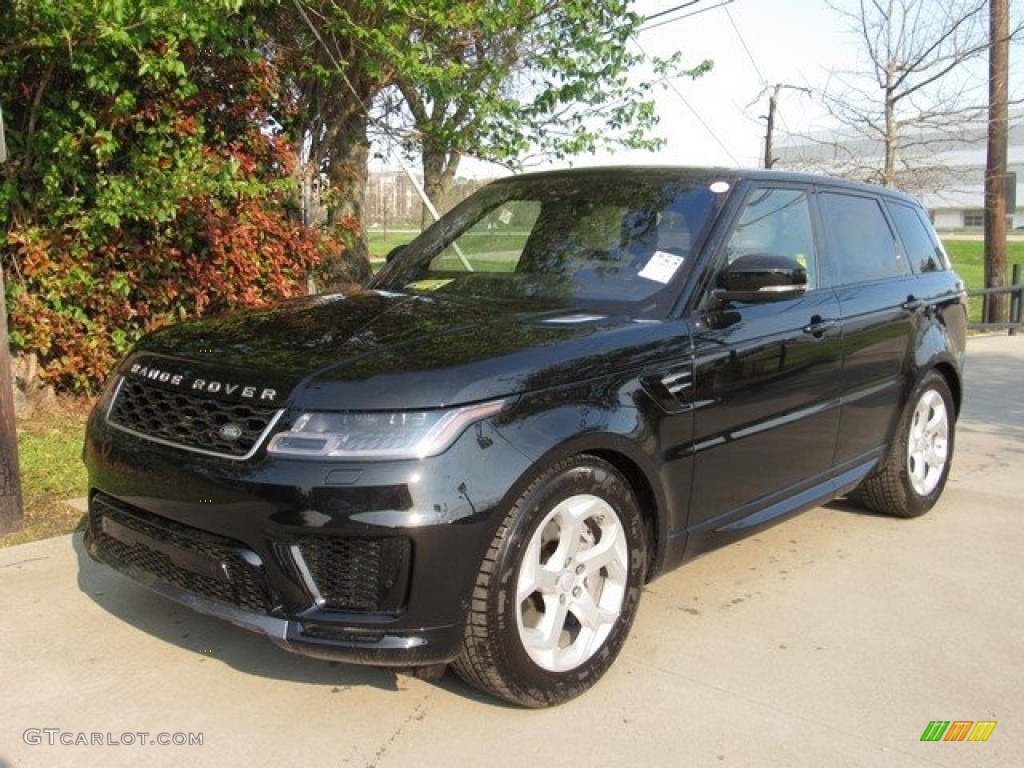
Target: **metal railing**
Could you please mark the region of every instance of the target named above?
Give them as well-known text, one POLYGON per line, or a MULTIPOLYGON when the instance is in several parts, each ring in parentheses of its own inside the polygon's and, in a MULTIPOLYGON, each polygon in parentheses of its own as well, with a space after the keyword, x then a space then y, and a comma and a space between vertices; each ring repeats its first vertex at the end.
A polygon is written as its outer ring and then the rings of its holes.
POLYGON ((973 330, 1008 330, 1009 335, 1016 335, 1018 331, 1024 330, 1024 285, 1021 280, 1021 265, 1015 264, 1012 269, 1011 284, 1008 286, 975 290, 967 294, 972 297, 982 297, 982 311, 981 316, 984 320, 988 315, 988 296, 1003 294, 1010 294, 1008 322, 984 322, 970 323, 969 328, 973 330))

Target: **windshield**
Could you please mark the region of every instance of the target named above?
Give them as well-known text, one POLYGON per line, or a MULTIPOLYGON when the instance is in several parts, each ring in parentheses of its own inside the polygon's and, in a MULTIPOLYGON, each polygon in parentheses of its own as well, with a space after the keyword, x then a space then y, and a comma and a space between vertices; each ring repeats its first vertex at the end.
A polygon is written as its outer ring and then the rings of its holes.
POLYGON ((691 269, 696 252, 722 197, 711 190, 712 178, 647 178, 639 172, 525 177, 493 183, 470 197, 417 238, 374 280, 372 287, 400 292, 433 293, 565 304, 591 310, 652 314, 670 304, 691 269))

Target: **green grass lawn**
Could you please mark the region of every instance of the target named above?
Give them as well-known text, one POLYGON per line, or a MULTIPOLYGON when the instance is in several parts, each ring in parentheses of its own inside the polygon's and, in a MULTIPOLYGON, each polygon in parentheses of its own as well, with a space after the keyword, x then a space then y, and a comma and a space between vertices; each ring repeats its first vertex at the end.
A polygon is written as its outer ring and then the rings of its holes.
POLYGON ((398 230, 390 230, 370 229, 367 233, 369 256, 375 267, 383 263, 387 254, 395 247, 409 242, 419 234, 419 230, 406 229, 398 230))
POLYGON ((0 548, 68 533, 76 529, 82 517, 82 513, 67 505, 67 500, 85 496, 87 489, 86 471, 81 460, 81 453, 88 406, 85 402, 66 400, 42 413, 18 421, 17 427, 23 501, 23 525, 17 532, 0 536, 0 548))
MULTIPOLYGON (((969 290, 978 290, 984 288, 984 243, 980 240, 959 240, 952 237, 943 239, 944 246, 957 271, 967 284, 969 290)), ((1008 272, 1006 276, 1007 284, 1011 278, 1013 264, 1021 264, 1024 268, 1024 241, 1010 241, 1007 245, 1008 272)), ((970 307, 970 318, 973 323, 981 320, 982 297, 972 297, 970 307)))
MULTIPOLYGON (((480 232, 460 239, 459 246, 464 256, 480 271, 511 271, 529 233, 525 231, 519 232, 503 232, 499 234, 480 232)), ((419 232, 415 230, 399 230, 384 232, 380 230, 369 230, 368 235, 368 249, 372 266, 375 271, 382 266, 388 253, 395 247, 410 242, 419 232)), ((450 247, 436 266, 441 269, 459 270, 461 266, 459 256, 450 247)))

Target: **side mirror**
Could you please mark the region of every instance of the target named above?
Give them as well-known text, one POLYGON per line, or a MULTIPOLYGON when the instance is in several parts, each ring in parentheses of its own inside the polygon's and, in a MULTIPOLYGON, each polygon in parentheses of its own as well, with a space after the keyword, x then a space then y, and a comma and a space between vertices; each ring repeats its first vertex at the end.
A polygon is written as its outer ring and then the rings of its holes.
POLYGON ((760 303, 787 300, 801 296, 807 287, 807 270, 794 259, 768 254, 749 254, 736 259, 719 277, 719 288, 714 295, 721 302, 735 302, 760 303))

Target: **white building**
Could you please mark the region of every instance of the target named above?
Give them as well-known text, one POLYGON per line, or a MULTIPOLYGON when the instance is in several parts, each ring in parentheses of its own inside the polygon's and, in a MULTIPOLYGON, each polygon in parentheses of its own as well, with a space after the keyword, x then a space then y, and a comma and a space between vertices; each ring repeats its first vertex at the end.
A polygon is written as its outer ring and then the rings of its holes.
MULTIPOLYGON (((934 133, 918 136, 900 157, 904 167, 897 172, 898 186, 920 198, 940 230, 963 229, 982 229, 984 225, 984 180, 986 161, 986 129, 983 124, 958 129, 955 137, 934 133)), ((880 142, 861 138, 847 140, 834 134, 797 138, 778 148, 775 168, 821 172, 874 181, 882 164, 882 146, 880 142)), ((1011 229, 1024 228, 1024 113, 1015 113, 1010 120, 1008 147, 1008 224, 1011 229)))
MULTIPOLYGON (((404 172, 387 170, 370 172, 367 183, 364 216, 367 224, 374 226, 419 225, 422 215, 422 205, 414 184, 404 172)), ((422 184, 422 176, 416 173, 417 183, 422 184)))

